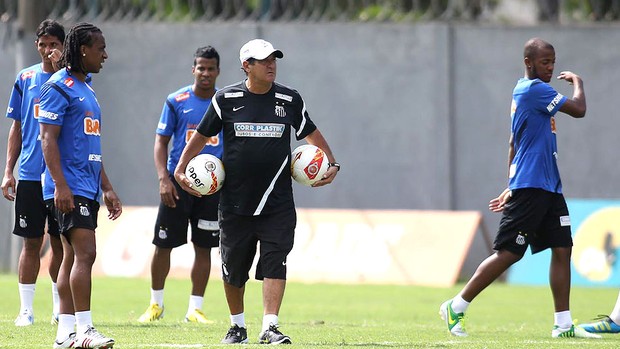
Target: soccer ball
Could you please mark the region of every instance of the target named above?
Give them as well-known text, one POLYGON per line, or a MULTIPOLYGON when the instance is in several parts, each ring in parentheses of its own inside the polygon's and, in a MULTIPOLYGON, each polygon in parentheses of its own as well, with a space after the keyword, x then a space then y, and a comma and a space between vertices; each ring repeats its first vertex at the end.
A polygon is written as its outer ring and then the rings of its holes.
POLYGON ((313 145, 307 144, 298 147, 292 152, 291 169, 292 178, 297 182, 303 185, 310 186, 314 183, 322 179, 322 176, 328 171, 328 159, 324 152, 319 148, 313 145))
POLYGON ((185 175, 191 183, 193 188, 203 195, 210 195, 215 193, 220 190, 225 179, 225 173, 223 165, 220 159, 213 155, 209 154, 200 154, 189 161, 185 171, 185 175))

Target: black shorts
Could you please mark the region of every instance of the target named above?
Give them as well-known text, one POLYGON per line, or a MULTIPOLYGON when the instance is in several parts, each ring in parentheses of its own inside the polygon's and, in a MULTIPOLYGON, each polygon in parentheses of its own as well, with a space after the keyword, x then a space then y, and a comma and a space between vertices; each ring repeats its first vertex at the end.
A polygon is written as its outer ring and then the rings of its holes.
POLYGON ((179 196, 176 207, 172 208, 160 203, 154 231, 154 237, 152 243, 158 247, 167 248, 174 248, 183 245, 187 243, 188 221, 192 228, 191 241, 196 246, 204 248, 210 248, 219 246, 219 233, 218 216, 219 192, 211 195, 204 195, 199 198, 191 195, 182 189, 180 187, 173 177, 171 177, 179 196))
POLYGON ((548 248, 561 247, 571 247, 573 243, 571 233, 569 212, 563 195, 534 188, 512 190, 512 196, 505 206, 496 238, 494 244, 494 250, 504 249, 523 256, 529 244, 533 255, 548 248))
POLYGON ((229 284, 241 288, 249 278, 249 271, 256 253, 257 244, 260 240, 260 251, 255 278, 262 281, 263 278, 286 279, 286 259, 293 246, 296 221, 296 210, 292 208, 287 210, 275 213, 256 216, 242 216, 220 211, 221 242, 220 247, 223 280, 229 284))
POLYGON ((19 180, 16 191, 14 226, 13 234, 27 238, 38 238, 43 236, 45 231, 45 225, 47 220, 47 232, 53 236, 60 236, 58 225, 52 212, 48 210, 44 202, 42 192, 42 186, 40 181, 31 181, 19 180))
POLYGON ((66 235, 72 229, 77 228, 81 228, 95 231, 97 224, 98 210, 99 212, 100 205, 98 201, 89 199, 82 196, 74 196, 74 204, 75 206, 72 212, 68 213, 64 213, 55 208, 54 200, 50 199, 45 201, 46 206, 53 212, 59 226, 61 234, 66 235))

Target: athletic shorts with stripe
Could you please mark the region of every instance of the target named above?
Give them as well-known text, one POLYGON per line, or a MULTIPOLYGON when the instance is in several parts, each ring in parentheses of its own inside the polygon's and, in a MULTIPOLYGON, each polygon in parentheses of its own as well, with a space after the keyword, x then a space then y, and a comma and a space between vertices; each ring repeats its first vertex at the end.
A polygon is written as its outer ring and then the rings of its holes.
POLYGON ((220 211, 221 242, 220 247, 222 262, 222 275, 225 282, 237 287, 242 287, 249 278, 249 273, 257 248, 257 243, 260 242, 259 256, 255 278, 260 281, 266 278, 286 280, 286 259, 293 246, 296 221, 296 210, 292 208, 279 212, 255 216, 242 216, 220 211))
POLYGON ((548 248, 561 247, 571 247, 573 243, 571 233, 569 212, 563 195, 534 188, 512 190, 512 196, 505 206, 494 245, 495 250, 504 249, 520 255, 524 255, 529 244, 532 254, 540 252, 548 248))
POLYGON ((47 230, 48 234, 58 237, 60 235, 58 225, 52 212, 47 207, 43 199, 42 186, 40 181, 30 181, 20 180, 17 185, 15 203, 14 229, 12 234, 27 238, 38 238, 44 235, 47 220, 47 230))
POLYGON ((218 216, 219 192, 211 195, 204 195, 199 198, 191 195, 182 189, 171 175, 171 180, 175 186, 179 197, 175 208, 169 207, 160 202, 158 213, 154 229, 154 237, 152 243, 156 246, 164 248, 173 248, 178 247, 187 243, 188 223, 191 224, 191 241, 196 246, 204 248, 210 248, 219 246, 219 233, 218 216))
POLYGON ((59 226, 61 234, 66 235, 69 230, 76 228, 80 228, 94 231, 97 227, 97 219, 100 206, 99 202, 85 197, 76 195, 74 198, 74 208, 72 212, 68 213, 63 213, 55 207, 54 200, 50 199, 45 201, 46 205, 54 214, 59 226))

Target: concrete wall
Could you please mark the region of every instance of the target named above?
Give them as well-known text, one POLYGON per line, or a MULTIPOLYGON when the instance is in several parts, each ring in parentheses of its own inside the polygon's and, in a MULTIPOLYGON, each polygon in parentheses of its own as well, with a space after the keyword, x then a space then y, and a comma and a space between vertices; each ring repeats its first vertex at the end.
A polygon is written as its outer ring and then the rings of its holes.
MULTIPOLYGON (((522 51, 524 42, 531 37, 540 36, 554 44, 557 56, 556 71, 573 70, 584 78, 589 111, 585 119, 575 120, 563 115, 557 119, 560 164, 566 196, 573 198, 614 198, 620 196, 616 181, 619 160, 617 131, 620 127, 614 101, 619 94, 620 53, 613 44, 620 41, 620 32, 616 26, 509 27, 431 23, 415 25, 336 23, 303 24, 281 23, 251 23, 162 24, 158 23, 98 23, 106 36, 109 58, 100 74, 94 76, 94 86, 104 113, 103 131, 104 161, 108 174, 125 205, 156 205, 158 201, 157 181, 153 163, 154 132, 166 94, 192 81, 191 71, 192 55, 197 46, 211 44, 218 49, 222 57, 219 87, 243 79, 238 58, 239 47, 248 40, 257 37, 267 38, 286 55, 278 64, 278 81, 296 88, 304 96, 311 116, 329 142, 342 167, 335 184, 317 189, 294 186, 298 207, 382 209, 450 209, 483 211, 490 231, 494 232, 499 217, 486 212, 488 200, 499 193, 506 184, 511 92, 516 80, 523 74, 522 51)), ((5 110, 9 91, 15 74, 12 45, 5 45, 0 51, 0 110, 5 110)), ((553 81, 552 86, 570 96, 573 90, 567 83, 553 81)), ((4 217, 11 217, 12 206, 1 200, 0 209, 4 217)), ((5 161, 6 142, 0 142, 0 163, 5 161)), ((10 123, 6 119, 0 128, 4 140, 10 123)))

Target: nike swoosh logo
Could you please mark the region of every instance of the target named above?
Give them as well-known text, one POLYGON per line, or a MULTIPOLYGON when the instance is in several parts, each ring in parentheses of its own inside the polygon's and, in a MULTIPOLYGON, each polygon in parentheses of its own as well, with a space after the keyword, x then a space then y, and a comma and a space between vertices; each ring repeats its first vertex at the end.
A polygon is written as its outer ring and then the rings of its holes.
POLYGON ((457 318, 453 318, 453 313, 450 308, 450 306, 449 305, 447 310, 448 316, 448 323, 450 328, 451 328, 457 323, 458 319, 458 316, 457 318))
POLYGON ((232 111, 234 112, 239 110, 245 107, 246 106, 241 106, 239 107, 233 107, 232 111))
POLYGON ((192 111, 194 109, 192 108, 190 109, 183 109, 183 113, 188 113, 192 111))
POLYGON ((79 101, 82 102, 85 98, 86 97, 79 97, 79 101))

